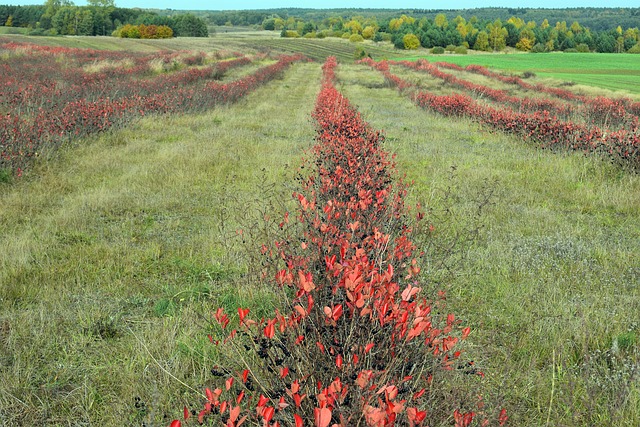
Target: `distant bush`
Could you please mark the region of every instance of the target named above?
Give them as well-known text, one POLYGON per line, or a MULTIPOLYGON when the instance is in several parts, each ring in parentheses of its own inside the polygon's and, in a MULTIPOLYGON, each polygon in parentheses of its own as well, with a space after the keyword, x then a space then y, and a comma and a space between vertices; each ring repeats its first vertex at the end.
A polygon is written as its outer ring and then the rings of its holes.
POLYGON ((530 52, 533 53, 543 53, 547 51, 545 45, 541 43, 537 43, 531 48, 530 52))
POLYGON ((317 38, 317 35, 315 31, 311 31, 313 32, 309 32, 305 34, 304 34, 303 38, 312 39, 317 38))
POLYGON ((437 47, 433 47, 431 51, 432 54, 443 54, 445 53, 445 49, 444 48, 440 46, 435 46, 437 47))
POLYGON ((588 45, 584 43, 581 43, 576 46, 576 50, 579 52, 584 53, 589 53, 590 51, 590 49, 588 45))
POLYGON ((575 48, 568 48, 563 51, 566 53, 578 53, 579 51, 575 48))
POLYGON ((128 24, 119 28, 113 32, 112 36, 123 38, 146 39, 156 39, 173 38, 173 31, 170 27, 163 25, 158 26, 156 25, 143 25, 145 24, 135 25, 128 24))
POLYGON ((459 46, 455 48, 454 53, 457 54, 467 54, 467 47, 463 46, 459 46))
POLYGON ((445 49, 448 53, 449 52, 453 53, 455 51, 456 47, 455 45, 451 44, 450 44, 445 47, 445 49))
POLYGON ((288 38, 299 38, 300 36, 298 32, 294 30, 283 30, 281 33, 281 37, 288 38))
POLYGON ((525 79, 536 77, 536 74, 534 72, 530 71, 526 71, 522 73, 522 78, 525 79))
POLYGON ((367 53, 364 48, 359 46, 356 49, 354 52, 354 59, 357 60, 358 60, 362 59, 366 57, 371 57, 370 54, 367 53))
POLYGON ((364 39, 361 35, 357 34, 353 34, 349 37, 349 41, 353 43, 363 42, 364 40, 364 39))

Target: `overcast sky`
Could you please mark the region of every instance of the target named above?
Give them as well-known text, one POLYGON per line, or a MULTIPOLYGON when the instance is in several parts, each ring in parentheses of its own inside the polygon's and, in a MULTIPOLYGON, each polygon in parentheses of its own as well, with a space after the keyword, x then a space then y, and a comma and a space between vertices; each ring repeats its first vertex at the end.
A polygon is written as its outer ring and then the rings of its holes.
MULTIPOLYGON (((610 0, 606 1, 598 0, 483 0, 479 1, 463 0, 453 2, 449 0, 401 0, 397 1, 389 0, 327 0, 323 1, 315 0, 268 0, 264 1, 252 0, 184 0, 180 1, 172 0, 115 0, 116 6, 130 8, 134 7, 163 9, 168 8, 183 10, 228 10, 251 9, 264 9, 286 7, 313 8, 390 8, 397 9, 401 8, 434 9, 461 9, 483 7, 507 7, 554 8, 577 7, 640 7, 640 2, 636 0, 610 0)), ((44 4, 46 0, 0 0, 0 4, 24 5, 29 4, 44 4)), ((86 5, 86 0, 74 0, 75 5, 86 5)))

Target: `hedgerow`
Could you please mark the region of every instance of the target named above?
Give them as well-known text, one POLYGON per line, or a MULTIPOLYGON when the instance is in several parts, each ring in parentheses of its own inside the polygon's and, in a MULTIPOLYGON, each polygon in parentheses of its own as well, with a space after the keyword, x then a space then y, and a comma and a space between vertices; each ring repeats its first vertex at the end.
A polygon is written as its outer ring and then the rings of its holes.
MULTIPOLYGON (((345 426, 442 425, 468 426, 475 422, 488 426, 490 418, 503 426, 507 419, 504 409, 497 415, 485 410, 473 390, 456 390, 455 378, 477 378, 483 375, 470 363, 461 362, 461 342, 469 336, 471 329, 463 326, 453 313, 447 312, 444 292, 427 299, 421 289, 420 253, 411 239, 412 231, 404 198, 408 187, 397 176, 392 158, 382 149, 383 135, 372 129, 334 86, 336 59, 329 57, 324 66, 324 78, 313 115, 318 127, 311 159, 301 168, 300 189, 293 194, 298 210, 293 214, 286 213, 278 225, 283 237, 261 248, 269 280, 281 297, 281 307, 268 318, 252 318, 250 308, 240 307, 232 314, 219 307, 213 315, 216 331, 209 338, 228 358, 227 363, 214 368, 211 388, 206 388, 204 407, 197 412, 184 407, 184 421, 237 427, 243 424, 269 426, 345 426)), ((415 217, 419 220, 425 216, 418 208, 415 217)), ((172 426, 183 424, 176 420, 172 426)))

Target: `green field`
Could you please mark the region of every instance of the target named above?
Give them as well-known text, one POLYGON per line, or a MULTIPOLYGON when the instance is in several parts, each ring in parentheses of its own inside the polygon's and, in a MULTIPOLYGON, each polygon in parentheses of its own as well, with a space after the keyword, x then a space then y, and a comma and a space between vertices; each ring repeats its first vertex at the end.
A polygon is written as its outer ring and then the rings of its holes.
MULTIPOLYGON (((443 61, 465 66, 471 64, 477 64, 511 73, 533 72, 541 77, 545 77, 618 91, 626 91, 640 95, 640 59, 637 55, 629 54, 555 53, 541 54, 503 54, 441 55, 428 55, 423 57, 432 62, 443 61)), ((414 60, 414 56, 405 59, 414 60)))
MULTIPOLYGON (((282 79, 269 83, 237 104, 196 115, 145 118, 125 128, 78 141, 50 158, 40 158, 22 179, 0 184, 0 426, 70 425, 164 425, 181 416, 183 405, 199 406, 203 388, 214 383, 209 370, 227 355, 207 341, 210 312, 216 307, 250 307, 259 314, 269 312, 276 305, 270 289, 260 286, 250 272, 259 246, 238 238, 235 230, 249 227, 290 200, 297 169, 315 140, 310 114, 320 87, 321 63, 295 64, 282 79)), ((399 171, 412 184, 408 198, 425 206, 436 231, 423 268, 426 286, 448 290, 448 308, 472 330, 464 355, 486 374, 474 383, 490 408, 506 407, 512 426, 639 426, 640 415, 640 175, 626 172, 594 157, 541 150, 514 137, 493 133, 466 119, 446 119, 416 107, 409 98, 386 86, 379 72, 344 61, 338 69, 339 87, 374 128, 386 131, 385 150, 395 154, 399 171)), ((253 53, 269 43, 275 49, 297 49, 319 58, 335 49, 346 59, 352 46, 348 42, 296 40, 284 46, 279 39, 253 38, 246 34, 220 35, 202 40, 135 41, 106 38, 15 38, 70 46, 115 49, 242 49, 253 53)), ((528 70, 541 75, 577 68, 585 78, 618 67, 639 73, 640 65, 632 55, 511 55, 429 56, 429 60, 485 64, 516 72, 528 70)))

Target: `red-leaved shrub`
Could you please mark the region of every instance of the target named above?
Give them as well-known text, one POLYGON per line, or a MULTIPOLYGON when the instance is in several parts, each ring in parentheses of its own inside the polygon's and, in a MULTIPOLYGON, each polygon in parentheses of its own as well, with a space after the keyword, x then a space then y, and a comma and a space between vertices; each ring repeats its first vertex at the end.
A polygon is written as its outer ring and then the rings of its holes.
MULTIPOLYGON (((330 57, 324 65, 324 78, 313 115, 317 125, 316 145, 312 149, 313 157, 306 166, 300 190, 293 194, 299 208, 294 215, 286 215, 279 227, 296 222, 298 233, 263 247, 263 252, 274 268, 271 281, 282 296, 282 307, 269 318, 253 319, 250 310, 242 307, 232 314, 218 308, 213 318, 222 335, 214 334, 209 338, 240 362, 233 366, 217 367, 213 372, 221 377, 218 384, 207 389, 205 406, 194 418, 201 423, 212 420, 214 425, 309 426, 407 426, 449 424, 468 426, 475 420, 488 422, 488 416, 472 402, 460 402, 443 392, 443 374, 473 379, 481 375, 471 364, 461 363, 459 345, 470 334, 470 328, 461 326, 454 314, 445 311, 445 297, 442 293, 429 300, 421 293, 419 254, 413 243, 404 200, 407 187, 396 176, 394 164, 382 147, 383 136, 368 125, 334 86, 336 59, 330 57)), ((502 425, 507 421, 503 410, 495 421, 502 425)), ((191 418, 190 411, 185 407, 184 419, 191 418)))

